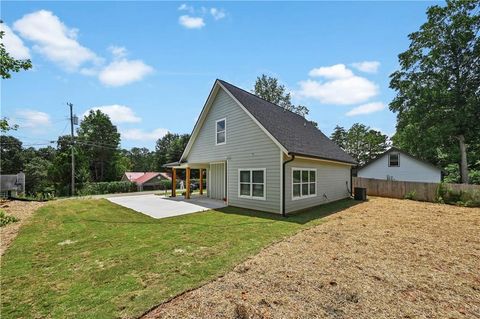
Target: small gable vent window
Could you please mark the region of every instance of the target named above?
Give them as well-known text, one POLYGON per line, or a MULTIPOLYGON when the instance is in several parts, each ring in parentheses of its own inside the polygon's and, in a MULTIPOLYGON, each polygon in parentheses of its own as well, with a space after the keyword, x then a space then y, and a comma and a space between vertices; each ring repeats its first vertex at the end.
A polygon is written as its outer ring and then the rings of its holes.
POLYGON ((226 120, 225 118, 216 121, 216 145, 221 145, 226 143, 226 120))
POLYGON ((399 153, 390 153, 389 156, 389 167, 399 167, 399 153))

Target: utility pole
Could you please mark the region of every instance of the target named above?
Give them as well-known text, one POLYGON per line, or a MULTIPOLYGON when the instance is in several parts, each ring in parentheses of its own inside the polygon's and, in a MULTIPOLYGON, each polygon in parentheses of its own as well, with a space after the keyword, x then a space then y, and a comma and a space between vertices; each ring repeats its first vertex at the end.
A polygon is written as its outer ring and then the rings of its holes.
POLYGON ((73 104, 71 103, 67 103, 70 109, 71 139, 71 196, 74 196, 75 192, 75 167, 74 148, 74 123, 73 108, 73 104))

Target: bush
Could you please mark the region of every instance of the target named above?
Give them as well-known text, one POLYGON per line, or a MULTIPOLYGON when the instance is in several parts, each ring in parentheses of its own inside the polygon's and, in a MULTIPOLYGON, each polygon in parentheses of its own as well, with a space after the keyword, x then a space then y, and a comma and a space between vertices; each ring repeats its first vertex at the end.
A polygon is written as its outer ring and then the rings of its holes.
POLYGON ((118 182, 105 182, 89 183, 83 184, 81 188, 76 193, 81 196, 93 195, 106 194, 118 193, 137 192, 137 185, 133 182, 122 181, 118 182))
POLYGON ((475 170, 471 169, 469 173, 469 183, 474 184, 480 185, 480 170, 475 170))
POLYGON ((442 182, 437 189, 437 201, 441 203, 450 204, 469 207, 480 207, 480 190, 455 190, 442 182))
POLYGON ((13 216, 7 215, 4 210, 0 210, 0 227, 3 227, 10 223, 18 222, 19 220, 19 219, 13 216))
POLYGON ((414 190, 413 190, 409 192, 405 195, 405 199, 407 199, 414 200, 416 195, 416 191, 414 190))
POLYGON ((169 180, 161 180, 159 183, 159 188, 160 190, 171 189, 172 185, 172 182, 169 180))

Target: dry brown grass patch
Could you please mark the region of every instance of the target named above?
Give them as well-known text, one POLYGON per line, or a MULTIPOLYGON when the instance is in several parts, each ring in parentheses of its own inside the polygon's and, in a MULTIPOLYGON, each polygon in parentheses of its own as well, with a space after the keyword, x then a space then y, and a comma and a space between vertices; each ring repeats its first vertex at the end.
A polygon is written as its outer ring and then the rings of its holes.
POLYGON ((480 318, 480 209, 382 198, 373 198, 368 202, 352 207, 327 218, 328 222, 307 230, 265 249, 261 253, 238 266, 225 276, 160 306, 144 317, 149 318, 393 318, 480 318))

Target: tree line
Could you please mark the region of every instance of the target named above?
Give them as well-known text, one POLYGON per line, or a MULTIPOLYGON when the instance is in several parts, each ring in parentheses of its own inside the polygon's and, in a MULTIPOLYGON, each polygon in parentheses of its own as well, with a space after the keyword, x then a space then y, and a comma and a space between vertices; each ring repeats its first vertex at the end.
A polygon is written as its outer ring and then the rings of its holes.
MULTIPOLYGON (((155 151, 144 148, 133 147, 129 150, 120 148, 120 134, 107 115, 97 110, 89 113, 80 124, 74 141, 75 167, 75 182, 79 190, 89 183, 119 181, 126 171, 164 171, 163 165, 169 162, 178 161, 189 138, 189 134, 180 134, 168 133, 157 141, 155 151)), ((23 142, 7 133, 17 128, 9 125, 6 119, 2 119, 3 123, 0 139, 0 155, 1 159, 0 174, 15 174, 22 171, 26 174, 26 192, 30 194, 45 193, 54 193, 61 196, 69 194, 71 179, 71 151, 72 139, 70 135, 63 135, 58 137, 55 147, 51 146, 36 148, 32 146, 24 147, 23 142)))

